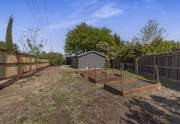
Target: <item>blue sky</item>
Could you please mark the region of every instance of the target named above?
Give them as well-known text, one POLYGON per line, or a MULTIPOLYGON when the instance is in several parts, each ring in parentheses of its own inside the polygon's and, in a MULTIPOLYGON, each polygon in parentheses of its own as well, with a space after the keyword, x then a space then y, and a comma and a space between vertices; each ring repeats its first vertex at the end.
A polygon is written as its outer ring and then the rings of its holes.
POLYGON ((91 25, 99 27, 103 27, 104 26, 110 28, 114 32, 118 33, 124 40, 131 40, 147 22, 150 18, 158 21, 160 25, 166 29, 168 35, 165 37, 168 39, 180 40, 180 0, 1 0, 0 5, 0 40, 5 40, 5 32, 7 23, 10 15, 13 15, 14 17, 13 38, 15 43, 22 47, 22 44, 18 41, 23 32, 31 28, 40 28, 40 34, 47 40, 46 47, 43 49, 49 52, 52 47, 54 51, 64 52, 64 45, 65 41, 66 33, 70 30, 76 25, 82 22, 85 22, 91 25))

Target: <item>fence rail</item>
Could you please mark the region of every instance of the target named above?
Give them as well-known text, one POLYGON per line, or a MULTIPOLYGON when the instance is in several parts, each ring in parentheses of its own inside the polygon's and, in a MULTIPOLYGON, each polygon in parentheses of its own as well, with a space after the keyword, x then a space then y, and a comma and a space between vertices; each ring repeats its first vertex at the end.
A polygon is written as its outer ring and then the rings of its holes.
POLYGON ((5 50, 1 50, 0 48, 0 80, 2 80, 12 78, 18 78, 23 77, 23 76, 32 74, 38 71, 48 67, 49 65, 49 60, 45 59, 43 59, 37 58, 31 55, 22 53, 17 53, 9 52, 5 50))

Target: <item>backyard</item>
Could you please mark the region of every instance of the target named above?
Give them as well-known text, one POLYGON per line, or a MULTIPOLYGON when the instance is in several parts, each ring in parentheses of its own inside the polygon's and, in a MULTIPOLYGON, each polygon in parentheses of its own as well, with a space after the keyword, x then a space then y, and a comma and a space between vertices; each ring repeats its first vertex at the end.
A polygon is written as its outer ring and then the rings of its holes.
POLYGON ((0 90, 0 123, 3 124, 139 124, 178 124, 180 121, 180 95, 179 86, 178 83, 176 87, 172 88, 168 85, 162 85, 161 90, 150 94, 144 94, 136 96, 129 96, 123 97, 104 90, 103 84, 95 84, 90 82, 85 78, 75 73, 76 70, 71 68, 67 66, 59 66, 55 67, 50 67, 42 71, 31 77, 26 78, 22 79, 14 84, 5 88, 0 90))
POLYGON ((11 0, 1 0, 0 17, 0 124, 180 124, 180 18, 180 1, 176 0, 172 1, 154 0, 92 0, 88 1, 84 0, 21 0, 23 1, 14 0, 12 5, 11 0))

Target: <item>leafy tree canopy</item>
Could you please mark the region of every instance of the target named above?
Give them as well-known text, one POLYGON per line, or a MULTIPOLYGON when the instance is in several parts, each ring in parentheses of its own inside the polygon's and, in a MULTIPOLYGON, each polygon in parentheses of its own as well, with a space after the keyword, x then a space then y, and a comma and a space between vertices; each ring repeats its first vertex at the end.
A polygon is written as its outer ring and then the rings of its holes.
POLYGON ((80 23, 82 24, 78 25, 72 30, 67 33, 66 43, 65 44, 65 52, 68 53, 75 53, 78 51, 84 52, 94 50, 101 52, 109 56, 109 50, 113 48, 120 44, 121 40, 119 36, 116 33, 116 40, 114 37, 111 30, 107 28, 103 27, 104 28, 98 28, 90 26, 85 23, 80 23))
POLYGON ((124 42, 116 32, 114 35, 114 39, 116 43, 116 45, 121 46, 125 45, 124 44, 124 42))
POLYGON ((49 59, 50 63, 50 65, 54 66, 59 65, 60 65, 64 62, 64 58, 62 54, 57 52, 51 52, 47 53, 44 51, 38 55, 38 57, 45 58, 45 59, 49 59))
MULTIPOLYGON (((0 41, 0 49, 6 49, 6 43, 4 41, 0 41)), ((18 45, 14 43, 13 46, 13 50, 18 51, 19 51, 19 49, 18 45)))
POLYGON ((1 41, 0 42, 0 49, 5 49, 5 42, 1 41))
POLYGON ((137 37, 136 35, 133 39, 133 41, 136 41, 144 43, 149 43, 156 39, 160 39, 164 38, 164 34, 166 31, 164 28, 160 27, 157 21, 155 20, 149 20, 145 25, 140 31, 137 37))
POLYGON ((117 58, 123 61, 126 61, 134 59, 143 55, 160 53, 165 52, 167 52, 179 49, 180 47, 180 42, 176 42, 172 40, 165 40, 164 37, 165 29, 158 26, 160 25, 154 20, 149 20, 147 24, 144 26, 140 32, 140 34, 134 37, 133 36, 132 42, 126 42, 123 47, 118 49, 117 52, 117 58))

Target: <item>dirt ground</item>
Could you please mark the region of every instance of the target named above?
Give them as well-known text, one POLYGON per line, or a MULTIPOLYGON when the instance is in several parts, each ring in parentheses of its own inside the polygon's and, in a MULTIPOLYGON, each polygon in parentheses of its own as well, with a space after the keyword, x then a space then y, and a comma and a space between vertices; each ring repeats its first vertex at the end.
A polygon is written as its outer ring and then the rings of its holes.
POLYGON ((0 124, 179 124, 180 122, 180 89, 179 91, 180 84, 176 84, 172 89, 169 85, 164 85, 161 90, 155 93, 150 94, 146 94, 139 96, 135 96, 123 97, 115 95, 103 89, 103 85, 90 83, 89 81, 77 74, 75 74, 75 70, 66 66, 59 67, 51 67, 43 71, 32 77, 26 78, 19 81, 12 85, 0 90, 0 124))

